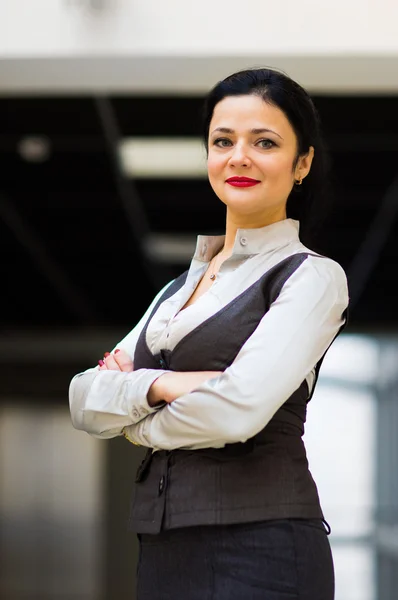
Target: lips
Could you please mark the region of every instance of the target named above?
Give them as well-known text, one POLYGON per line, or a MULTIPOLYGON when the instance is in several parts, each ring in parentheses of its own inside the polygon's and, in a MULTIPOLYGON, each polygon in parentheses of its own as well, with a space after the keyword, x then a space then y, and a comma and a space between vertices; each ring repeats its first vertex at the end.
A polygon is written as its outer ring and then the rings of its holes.
POLYGON ((251 178, 245 177, 239 177, 235 176, 226 180, 226 184, 227 183, 235 187, 251 187, 261 182, 259 181, 251 178))

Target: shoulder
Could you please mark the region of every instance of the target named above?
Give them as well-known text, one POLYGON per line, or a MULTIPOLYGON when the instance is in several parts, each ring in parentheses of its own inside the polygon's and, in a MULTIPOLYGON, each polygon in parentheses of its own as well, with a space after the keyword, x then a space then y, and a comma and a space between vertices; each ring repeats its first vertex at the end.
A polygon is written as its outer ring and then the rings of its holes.
POLYGON ((323 289, 325 293, 329 293, 342 303, 347 305, 348 301, 348 284, 346 272, 340 263, 333 259, 327 256, 321 255, 303 246, 296 252, 305 254, 306 258, 301 264, 296 273, 292 278, 308 285, 309 290, 319 289, 323 289))
POLYGON ((294 254, 299 254, 299 253, 307 255, 307 257, 303 264, 306 268, 305 270, 309 273, 313 273, 314 277, 318 276, 331 278, 342 284, 347 284, 347 276, 344 269, 340 263, 330 257, 321 254, 307 247, 300 241, 295 248, 294 254))
POLYGON ((329 257, 311 252, 309 252, 307 259, 309 269, 321 275, 327 276, 331 277, 342 284, 347 282, 347 276, 345 271, 341 264, 335 260, 329 257))

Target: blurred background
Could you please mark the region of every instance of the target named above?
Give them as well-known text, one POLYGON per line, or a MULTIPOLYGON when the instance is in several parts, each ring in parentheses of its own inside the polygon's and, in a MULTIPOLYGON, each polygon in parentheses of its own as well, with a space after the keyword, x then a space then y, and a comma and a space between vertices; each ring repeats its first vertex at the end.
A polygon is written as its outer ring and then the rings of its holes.
POLYGON ((318 484, 325 515, 331 526, 337 582, 336 600, 396 600, 398 596, 398 322, 397 310, 398 254, 398 36, 398 3, 391 1, 336 0, 330 6, 311 1, 209 1, 188 5, 182 0, 12 0, 0 0, 0 305, 0 597, 9 600, 112 600, 121 596, 135 600, 136 537, 125 529, 134 474, 143 452, 123 439, 100 441, 71 428, 67 390, 72 375, 92 365, 134 326, 160 287, 188 267, 198 233, 221 233, 225 216, 206 179, 204 152, 201 145, 201 109, 204 95, 218 80, 241 68, 270 65, 284 70, 309 90, 319 111, 333 164, 335 201, 322 241, 324 252, 342 264, 348 274, 352 303, 350 323, 328 353, 309 412, 306 439, 311 470, 318 484))

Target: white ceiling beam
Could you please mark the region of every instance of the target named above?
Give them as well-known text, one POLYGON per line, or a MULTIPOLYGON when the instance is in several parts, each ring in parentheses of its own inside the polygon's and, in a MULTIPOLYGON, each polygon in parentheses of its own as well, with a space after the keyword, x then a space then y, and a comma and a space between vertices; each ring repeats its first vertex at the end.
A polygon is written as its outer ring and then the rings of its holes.
POLYGON ((139 56, 108 55, 64 57, 22 58, 0 58, 0 95, 68 95, 102 93, 107 94, 184 95, 203 95, 219 80, 235 70, 266 64, 284 70, 314 94, 396 94, 398 90, 398 55, 351 55, 347 54, 325 55, 266 55, 224 56, 169 56, 165 55, 139 56))

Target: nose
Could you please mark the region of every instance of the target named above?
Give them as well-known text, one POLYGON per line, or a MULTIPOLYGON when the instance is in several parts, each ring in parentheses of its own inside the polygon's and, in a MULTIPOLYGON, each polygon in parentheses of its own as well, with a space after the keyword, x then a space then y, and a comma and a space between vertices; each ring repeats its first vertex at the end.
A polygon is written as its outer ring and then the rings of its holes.
POLYGON ((242 167, 242 166, 246 167, 250 166, 251 162, 245 147, 243 144, 236 144, 232 149, 230 156, 229 161, 230 166, 235 167, 242 167))

